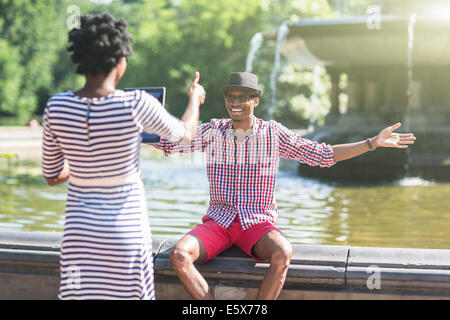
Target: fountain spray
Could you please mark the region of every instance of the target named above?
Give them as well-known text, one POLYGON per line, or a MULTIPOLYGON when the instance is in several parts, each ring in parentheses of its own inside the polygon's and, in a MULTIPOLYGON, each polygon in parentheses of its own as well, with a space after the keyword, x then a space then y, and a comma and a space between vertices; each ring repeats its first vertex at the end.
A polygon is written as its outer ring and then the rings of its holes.
POLYGON ((276 41, 275 50, 275 57, 274 66, 271 73, 270 78, 270 84, 272 95, 271 104, 268 110, 268 120, 273 120, 273 110, 277 103, 276 96, 277 85, 278 73, 280 68, 280 64, 281 48, 282 45, 286 39, 289 32, 289 28, 287 24, 283 23, 279 28, 276 41))
POLYGON ((254 35, 250 41, 250 47, 249 52, 247 56, 246 63, 246 67, 245 71, 251 73, 253 69, 253 64, 256 57, 256 55, 263 43, 263 36, 261 32, 259 32, 254 35))
MULTIPOLYGON (((407 64, 407 93, 406 91, 407 99, 407 105, 404 119, 404 123, 406 132, 411 132, 411 119, 412 97, 413 73, 413 59, 414 37, 414 27, 416 20, 416 13, 411 13, 408 24, 408 41, 407 64)), ((404 166, 405 171, 405 175, 409 172, 411 160, 411 150, 408 148, 406 151, 407 160, 404 166)))

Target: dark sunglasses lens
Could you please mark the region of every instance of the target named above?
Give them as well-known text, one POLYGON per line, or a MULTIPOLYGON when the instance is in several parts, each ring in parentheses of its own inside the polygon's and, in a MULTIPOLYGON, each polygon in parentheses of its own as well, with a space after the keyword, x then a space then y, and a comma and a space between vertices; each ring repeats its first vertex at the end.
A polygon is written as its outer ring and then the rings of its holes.
POLYGON ((226 94, 228 95, 225 95, 225 101, 229 103, 236 101, 239 103, 246 103, 253 99, 253 96, 245 95, 234 96, 230 94, 226 94))

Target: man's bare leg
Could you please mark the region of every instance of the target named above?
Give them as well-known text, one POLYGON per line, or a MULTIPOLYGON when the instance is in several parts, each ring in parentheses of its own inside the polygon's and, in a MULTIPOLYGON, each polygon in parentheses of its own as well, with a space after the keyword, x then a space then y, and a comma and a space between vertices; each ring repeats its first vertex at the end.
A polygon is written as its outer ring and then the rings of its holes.
POLYGON ((292 256, 292 248, 289 242, 282 234, 275 230, 268 233, 257 242, 254 247, 254 251, 256 255, 270 262, 270 266, 259 289, 257 299, 264 300, 274 300, 279 296, 285 281, 287 272, 292 256))
POLYGON ((210 300, 215 299, 210 292, 208 284, 206 281, 194 266, 194 262, 199 261, 204 261, 206 258, 206 251, 202 242, 196 237, 190 234, 185 234, 176 244, 170 254, 170 260, 180 280, 193 299, 200 300, 210 300))

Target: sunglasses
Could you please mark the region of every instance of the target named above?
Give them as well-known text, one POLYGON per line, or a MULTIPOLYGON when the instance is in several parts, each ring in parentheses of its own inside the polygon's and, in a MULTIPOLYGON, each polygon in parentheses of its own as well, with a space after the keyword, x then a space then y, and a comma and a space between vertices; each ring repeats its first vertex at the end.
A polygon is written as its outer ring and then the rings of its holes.
POLYGON ((225 101, 227 103, 235 103, 235 101, 239 104, 243 104, 248 103, 252 100, 258 96, 247 94, 236 95, 228 94, 228 93, 224 95, 225 101))

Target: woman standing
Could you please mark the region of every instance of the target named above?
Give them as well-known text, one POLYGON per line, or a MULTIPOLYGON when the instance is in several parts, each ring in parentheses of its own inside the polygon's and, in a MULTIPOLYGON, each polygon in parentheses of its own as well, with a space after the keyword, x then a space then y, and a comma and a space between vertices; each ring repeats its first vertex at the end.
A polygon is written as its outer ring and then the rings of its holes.
POLYGON ((59 299, 154 299, 152 244, 144 190, 139 165, 139 154, 142 131, 153 133, 172 141, 191 140, 197 125, 200 105, 204 102, 205 92, 199 82, 199 72, 195 74, 194 81, 188 90, 189 104, 181 121, 169 114, 154 97, 141 90, 127 91, 117 90, 116 86, 126 69, 128 56, 132 55, 131 36, 127 31, 127 23, 123 20, 116 21, 110 14, 80 16, 80 27, 69 32, 71 59, 77 65, 77 73, 85 75, 86 81, 84 87, 76 91, 69 91, 52 96, 45 109, 43 121, 43 174, 50 186, 69 180, 64 232, 61 248, 61 280, 59 294, 59 299))

